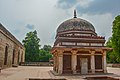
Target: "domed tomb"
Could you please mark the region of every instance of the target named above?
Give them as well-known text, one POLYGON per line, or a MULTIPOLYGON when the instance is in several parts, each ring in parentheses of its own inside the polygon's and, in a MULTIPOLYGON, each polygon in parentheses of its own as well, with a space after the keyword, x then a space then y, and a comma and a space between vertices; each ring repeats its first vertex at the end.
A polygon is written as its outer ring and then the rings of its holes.
POLYGON ((66 21, 61 24, 60 25, 57 30, 57 32, 67 31, 70 30, 74 29, 79 30, 86 30, 95 31, 95 29, 93 25, 87 21, 79 18, 73 18, 71 19, 70 19, 66 21))
POLYGON ((62 24, 61 23, 57 30, 56 40, 54 44, 54 46, 58 46, 56 47, 60 46, 67 47, 73 46, 71 47, 80 47, 84 46, 91 47, 95 46, 99 47, 100 46, 104 46, 105 39, 104 38, 104 37, 97 36, 97 34, 96 34, 94 26, 89 22, 80 18, 77 18, 76 15, 76 11, 74 11, 74 18, 64 21, 62 24))
POLYGON ((52 48, 51 52, 53 55, 54 62, 53 69, 56 73, 61 74, 67 74, 65 73, 72 74, 87 74, 91 73, 94 74, 100 72, 105 73, 107 72, 106 65, 106 51, 110 50, 110 49, 105 47, 104 45, 105 41, 105 38, 97 35, 95 31, 95 29, 93 25, 87 21, 76 17, 76 11, 74 11, 74 16, 73 18, 63 22, 59 27, 58 27, 56 36, 53 48, 52 48))

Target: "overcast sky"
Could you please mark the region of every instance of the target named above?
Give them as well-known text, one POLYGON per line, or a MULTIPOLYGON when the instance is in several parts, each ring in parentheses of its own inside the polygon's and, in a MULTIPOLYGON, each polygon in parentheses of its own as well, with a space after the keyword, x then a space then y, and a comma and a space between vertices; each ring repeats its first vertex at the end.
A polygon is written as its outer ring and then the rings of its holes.
POLYGON ((120 0, 0 0, 0 23, 8 29, 18 40, 22 42, 23 38, 24 39, 27 32, 37 30, 38 34, 38 36, 40 39, 41 40, 40 43, 42 46, 46 44, 53 45, 53 44, 55 40, 56 30, 59 25, 64 21, 68 19, 73 18, 73 10, 76 9, 77 11, 77 17, 84 19, 88 21, 93 24, 99 36, 104 36, 106 37, 106 41, 111 35, 112 29, 112 21, 113 21, 115 16, 120 15, 120 0))

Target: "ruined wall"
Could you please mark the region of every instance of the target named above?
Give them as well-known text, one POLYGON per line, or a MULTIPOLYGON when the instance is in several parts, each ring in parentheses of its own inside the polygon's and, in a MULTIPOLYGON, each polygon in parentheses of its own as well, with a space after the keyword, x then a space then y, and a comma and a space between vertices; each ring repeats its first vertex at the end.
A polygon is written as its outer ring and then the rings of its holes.
POLYGON ((24 62, 24 56, 25 58, 24 54, 25 56, 25 50, 23 46, 15 42, 18 42, 16 41, 7 34, 6 35, 7 31, 6 32, 1 29, 1 27, 4 27, 0 25, 0 67, 4 68, 11 67, 13 63, 14 64, 17 65, 21 62, 24 62))

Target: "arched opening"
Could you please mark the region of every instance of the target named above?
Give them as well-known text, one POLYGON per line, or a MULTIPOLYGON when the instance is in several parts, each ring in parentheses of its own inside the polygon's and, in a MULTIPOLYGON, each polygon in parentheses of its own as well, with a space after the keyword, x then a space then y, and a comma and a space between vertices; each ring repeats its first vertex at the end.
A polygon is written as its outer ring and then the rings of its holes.
POLYGON ((23 52, 22 50, 21 58, 21 62, 23 62, 23 52))
POLYGON ((5 49, 5 54, 4 61, 4 65, 8 64, 7 63, 8 51, 8 46, 6 46, 5 49))
POLYGON ((15 53, 15 49, 13 49, 13 55, 12 60, 12 64, 14 64, 15 53))
POLYGON ((95 55, 95 69, 102 69, 102 55, 95 55), (98 65, 98 63, 99 63, 99 64, 98 65))
POLYGON ((20 49, 18 52, 18 63, 19 65, 19 61, 20 53, 20 49))
POLYGON ((71 59, 71 55, 63 55, 63 73, 72 73, 72 68, 71 59))

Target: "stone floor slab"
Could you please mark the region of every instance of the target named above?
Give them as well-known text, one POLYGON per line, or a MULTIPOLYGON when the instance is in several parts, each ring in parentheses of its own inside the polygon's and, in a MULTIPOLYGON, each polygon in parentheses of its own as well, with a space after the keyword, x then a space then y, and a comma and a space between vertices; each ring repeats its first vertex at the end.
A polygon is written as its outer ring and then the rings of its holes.
MULTIPOLYGON (((42 67, 28 66, 20 66, 17 68, 9 68, 2 70, 2 72, 0 74, 0 80, 29 80, 29 78, 54 78, 52 79, 57 78, 66 78, 68 80, 85 80, 83 78, 88 76, 90 76, 88 77, 93 76, 93 75, 75 75, 69 76, 71 75, 66 76, 68 75, 61 76, 57 76, 53 75, 50 71, 52 70, 52 67, 42 67)), ((109 75, 106 76, 113 76, 119 78, 120 78, 120 68, 114 68, 108 67, 107 70, 108 68, 108 73, 114 73, 114 76, 113 74, 109 75)), ((104 76, 102 75, 94 75, 95 76, 104 76)))

